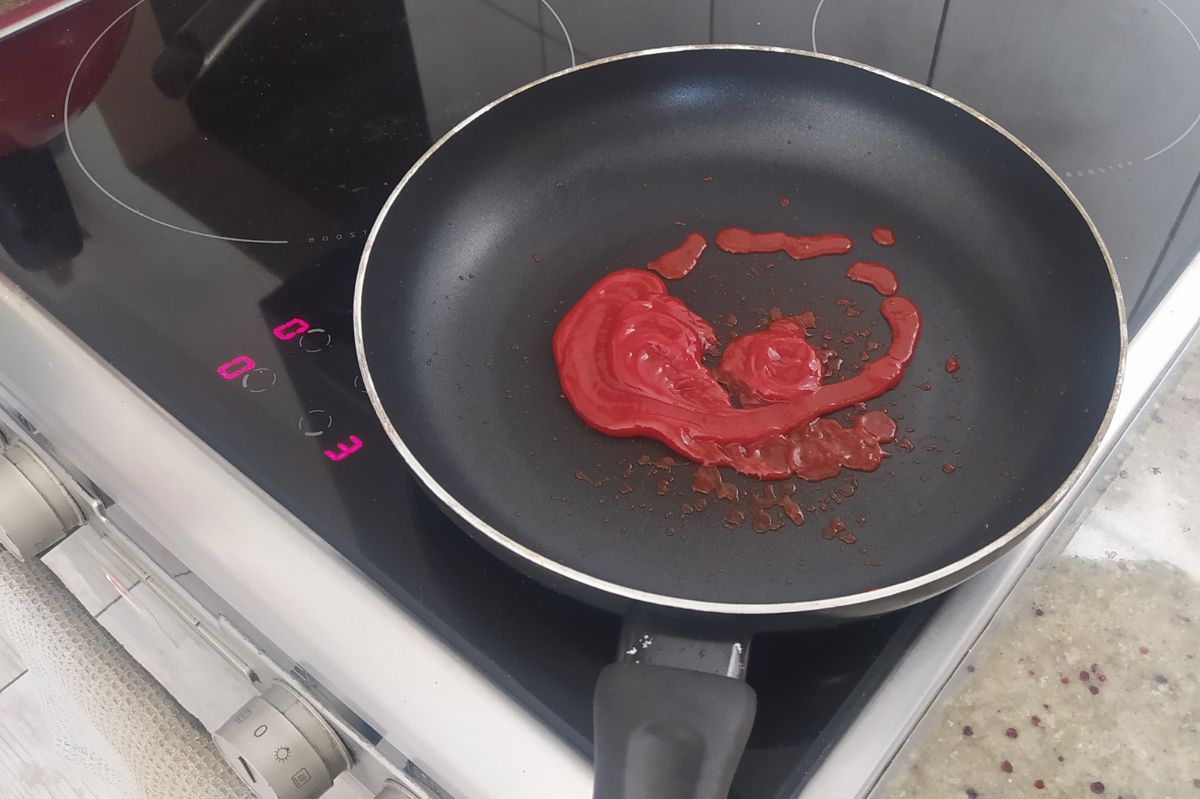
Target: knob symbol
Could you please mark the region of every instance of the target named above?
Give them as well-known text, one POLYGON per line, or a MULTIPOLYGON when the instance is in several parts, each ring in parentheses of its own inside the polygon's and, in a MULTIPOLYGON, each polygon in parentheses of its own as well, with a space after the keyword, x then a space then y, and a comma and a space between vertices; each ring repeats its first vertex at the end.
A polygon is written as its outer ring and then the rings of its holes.
POLYGON ((349 768, 351 761, 349 753, 337 735, 317 710, 289 686, 275 681, 263 694, 255 696, 234 716, 212 735, 219 751, 256 799, 318 799, 332 786, 337 775, 349 768))

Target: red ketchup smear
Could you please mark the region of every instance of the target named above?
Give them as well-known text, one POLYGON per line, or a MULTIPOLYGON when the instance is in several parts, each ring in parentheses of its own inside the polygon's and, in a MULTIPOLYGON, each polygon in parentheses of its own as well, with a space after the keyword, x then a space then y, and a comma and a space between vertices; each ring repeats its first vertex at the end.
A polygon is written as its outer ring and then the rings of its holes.
POLYGON ((747 351, 724 364, 726 378, 734 374, 741 393, 758 399, 788 395, 779 401, 752 407, 735 407, 715 374, 701 360, 717 346, 714 328, 669 294, 661 278, 640 269, 615 271, 597 282, 565 315, 552 338, 562 389, 578 415, 596 430, 618 437, 644 436, 655 439, 696 462, 712 466, 728 465, 743 473, 773 479, 795 474, 805 479, 822 479, 842 468, 873 469, 885 455, 878 446, 895 438, 895 423, 880 411, 863 414, 850 429, 822 416, 874 398, 897 385, 912 358, 921 327, 918 310, 906 297, 888 297, 881 302, 880 312, 889 325, 892 341, 882 356, 863 365, 859 373, 840 382, 787 392, 779 383, 779 374, 805 374, 819 382, 821 371, 806 364, 802 324, 774 327, 742 338, 766 337, 746 344, 747 351), (772 336, 787 347, 791 360, 786 364, 752 358, 772 336))
POLYGON ((851 280, 869 285, 877 291, 881 296, 894 296, 898 290, 898 281, 892 270, 882 264, 871 262, 860 262, 851 265, 847 271, 846 276, 851 280))
POLYGON ((679 247, 669 251, 648 264, 647 267, 667 279, 679 279, 687 275, 694 267, 707 245, 706 239, 698 233, 690 233, 679 247))
POLYGON ((717 378, 738 398, 743 408, 788 401, 812 394, 821 386, 822 366, 820 356, 806 341, 806 328, 814 327, 816 323, 806 325, 808 318, 795 317, 773 320, 765 330, 737 337, 727 346, 715 371, 717 378))
POLYGON ((896 241, 894 233, 891 229, 884 227, 875 227, 872 231, 872 239, 878 244, 882 246, 893 246, 896 241))
POLYGON ((722 229, 716 234, 715 241, 718 247, 724 251, 737 254, 748 253, 762 253, 784 251, 794 260, 804 260, 825 255, 843 254, 851 251, 852 243, 848 237, 840 234, 822 234, 810 236, 795 236, 780 232, 770 232, 756 233, 740 228, 731 227, 722 229))
POLYGON ((945 362, 945 372, 952 374, 960 370, 960 364, 955 356, 948 356, 945 362))

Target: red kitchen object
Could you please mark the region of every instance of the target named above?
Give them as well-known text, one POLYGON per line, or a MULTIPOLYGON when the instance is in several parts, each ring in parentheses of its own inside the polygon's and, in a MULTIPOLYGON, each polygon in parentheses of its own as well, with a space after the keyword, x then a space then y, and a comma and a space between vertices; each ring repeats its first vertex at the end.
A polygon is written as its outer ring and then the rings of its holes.
POLYGON ((32 0, 0 14, 0 157, 18 150, 35 148, 47 143, 62 131, 64 101, 73 73, 79 68, 73 85, 69 113, 76 116, 93 101, 114 67, 127 38, 134 14, 127 14, 100 39, 101 35, 130 5, 130 0, 32 0))

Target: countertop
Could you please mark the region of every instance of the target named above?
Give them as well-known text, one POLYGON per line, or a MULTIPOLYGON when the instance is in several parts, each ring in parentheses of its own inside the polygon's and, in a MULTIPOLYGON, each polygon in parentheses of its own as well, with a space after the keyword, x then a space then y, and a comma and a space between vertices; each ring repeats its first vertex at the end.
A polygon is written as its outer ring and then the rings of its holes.
POLYGON ((1018 797, 1111 797, 1115 799, 1200 799, 1200 346, 1194 341, 1097 477, 1085 511, 1055 534, 955 673, 873 792, 872 799, 914 799, 1018 797))

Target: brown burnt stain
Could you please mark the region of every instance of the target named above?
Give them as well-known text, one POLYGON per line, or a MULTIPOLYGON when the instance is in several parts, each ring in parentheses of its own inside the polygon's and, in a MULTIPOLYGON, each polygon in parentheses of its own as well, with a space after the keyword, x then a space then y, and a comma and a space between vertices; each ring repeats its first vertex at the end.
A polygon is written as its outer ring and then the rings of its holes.
POLYGON ((804 514, 800 506, 789 496, 784 496, 780 502, 780 505, 785 515, 797 526, 804 524, 805 519, 804 514))
POLYGON ((837 537, 841 533, 846 530, 846 526, 842 520, 838 517, 834 517, 827 525, 822 534, 825 539, 832 540, 837 537))
POLYGON ((722 480, 719 472, 716 467, 702 465, 697 467, 693 472, 692 483, 692 490, 699 493, 708 494, 722 485, 722 480))
POLYGON ((752 528, 759 533, 766 533, 772 530, 773 526, 773 521, 768 513, 764 510, 751 508, 751 514, 752 528))

